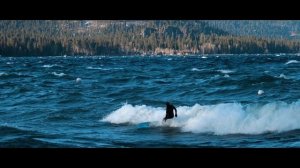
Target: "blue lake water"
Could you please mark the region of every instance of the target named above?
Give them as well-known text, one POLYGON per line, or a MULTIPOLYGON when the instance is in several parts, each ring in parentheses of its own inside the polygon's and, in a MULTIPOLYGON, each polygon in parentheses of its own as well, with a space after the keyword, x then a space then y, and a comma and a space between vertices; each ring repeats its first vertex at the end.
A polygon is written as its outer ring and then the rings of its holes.
POLYGON ((242 147, 300 147, 300 57, 296 55, 228 55, 184 56, 120 56, 110 57, 106 56, 46 57, 0 57, 0 147, 139 147, 242 147), (171 102, 178 109, 178 117, 166 122, 162 122, 165 112, 165 101, 171 102))

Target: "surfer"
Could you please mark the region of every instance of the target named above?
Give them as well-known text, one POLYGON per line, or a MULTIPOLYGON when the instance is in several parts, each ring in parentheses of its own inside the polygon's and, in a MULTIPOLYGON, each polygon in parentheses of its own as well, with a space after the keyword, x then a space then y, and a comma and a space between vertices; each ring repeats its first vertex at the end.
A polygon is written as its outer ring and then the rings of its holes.
POLYGON ((166 122, 167 119, 170 119, 174 117, 173 109, 174 111, 175 109, 175 117, 177 117, 177 110, 173 105, 168 102, 166 102, 166 115, 164 119, 162 119, 166 122))

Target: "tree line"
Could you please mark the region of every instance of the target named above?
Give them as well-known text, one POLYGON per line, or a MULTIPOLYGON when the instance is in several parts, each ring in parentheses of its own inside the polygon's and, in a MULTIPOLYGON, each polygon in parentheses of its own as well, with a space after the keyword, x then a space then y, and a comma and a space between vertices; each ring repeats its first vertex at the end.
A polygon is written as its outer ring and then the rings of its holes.
POLYGON ((143 54, 219 54, 242 54, 246 53, 250 54, 257 53, 298 53, 300 49, 300 42, 296 40, 269 38, 254 36, 247 36, 233 35, 219 28, 211 26, 207 21, 179 21, 175 20, 167 21, 69 21, 55 21, 37 20, 33 21, 29 20, 14 21, 7 20, 5 21, 0 21, 0 55, 7 56, 41 56, 64 55, 120 55, 143 54))

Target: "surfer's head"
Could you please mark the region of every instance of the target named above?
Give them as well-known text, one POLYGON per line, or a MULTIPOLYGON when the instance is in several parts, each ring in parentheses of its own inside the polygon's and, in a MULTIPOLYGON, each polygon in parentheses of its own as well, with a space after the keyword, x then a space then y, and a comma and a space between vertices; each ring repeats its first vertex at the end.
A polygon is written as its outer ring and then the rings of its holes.
POLYGON ((166 105, 170 105, 170 103, 168 102, 166 102, 166 105))

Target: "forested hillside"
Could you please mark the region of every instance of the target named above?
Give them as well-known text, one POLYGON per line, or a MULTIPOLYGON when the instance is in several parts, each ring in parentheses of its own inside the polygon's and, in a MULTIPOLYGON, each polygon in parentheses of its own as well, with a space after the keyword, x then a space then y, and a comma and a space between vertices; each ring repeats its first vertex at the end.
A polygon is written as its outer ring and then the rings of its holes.
MULTIPOLYGON (((0 23, 0 54, 4 56, 26 56, 67 55, 108 55, 147 54, 156 55, 165 54, 169 55, 202 54, 222 53, 220 54, 233 53, 298 53, 300 48, 300 42, 295 38, 289 38, 290 35, 284 34, 291 30, 297 29, 298 21, 225 21, 177 20, 163 20, 147 21, 139 20, 113 21, 109 20, 97 21, 77 21, 73 20, 69 21, 49 20, 2 20, 0 23), (284 28, 272 29, 267 27, 277 25, 284 28)), ((296 37, 297 33, 291 34, 296 37)))

